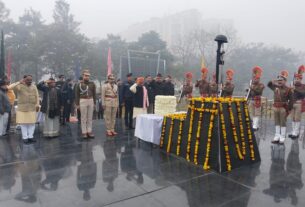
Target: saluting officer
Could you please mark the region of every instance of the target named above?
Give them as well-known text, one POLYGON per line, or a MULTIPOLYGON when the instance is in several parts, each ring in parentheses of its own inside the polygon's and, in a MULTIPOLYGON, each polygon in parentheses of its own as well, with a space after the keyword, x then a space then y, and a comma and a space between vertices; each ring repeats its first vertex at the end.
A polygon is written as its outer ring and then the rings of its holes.
POLYGON ((207 79, 208 69, 209 68, 203 68, 201 69, 202 77, 201 75, 201 80, 196 82, 195 87, 198 87, 199 89, 199 90, 201 97, 208 97, 209 95, 209 81, 205 80, 207 79))
POLYGON ((272 143, 278 143, 283 144, 285 140, 286 136, 286 128, 287 116, 292 108, 292 89, 286 85, 286 83, 288 76, 288 71, 284 70, 278 75, 277 80, 270 81, 268 84, 269 88, 274 91, 274 100, 273 109, 274 113, 275 129, 275 135, 272 141, 272 143))
POLYGON ((303 84, 302 83, 302 75, 305 71, 305 66, 303 65, 301 65, 298 70, 298 72, 294 74, 293 90, 293 105, 291 113, 292 119, 292 131, 289 137, 294 139, 299 137, 300 125, 302 113, 302 100, 304 99, 305 95, 305 85, 303 84))

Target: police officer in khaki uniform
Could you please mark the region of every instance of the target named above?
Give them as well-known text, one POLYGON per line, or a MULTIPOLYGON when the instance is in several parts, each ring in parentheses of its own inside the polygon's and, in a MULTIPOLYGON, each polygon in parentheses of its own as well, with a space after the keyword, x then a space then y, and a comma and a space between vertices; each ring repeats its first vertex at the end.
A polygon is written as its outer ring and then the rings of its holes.
POLYGON ((293 107, 291 112, 292 120, 292 131, 290 135, 289 133, 289 137, 294 139, 299 137, 300 125, 302 113, 302 100, 304 99, 305 95, 305 85, 303 84, 302 83, 302 75, 305 71, 305 66, 303 65, 299 67, 298 72, 294 74, 293 89, 293 107))
POLYGON ((117 135, 117 131, 116 133, 114 129, 115 127, 116 115, 118 108, 119 101, 118 100, 118 87, 116 83, 115 82, 115 78, 113 74, 110 74, 106 83, 102 86, 101 91, 101 98, 103 106, 106 128, 106 135, 109 136, 113 136, 117 135))
POLYGON ((253 74, 252 79, 252 83, 250 87, 249 98, 250 102, 249 103, 249 107, 253 122, 253 128, 254 130, 258 130, 259 128, 259 122, 261 115, 261 98, 263 91, 265 87, 263 83, 260 82, 260 78, 262 74, 263 71, 261 67, 257 66, 252 69, 253 74))
POLYGON ((223 97, 232 97, 234 91, 235 85, 233 84, 233 80, 234 70, 232 69, 228 69, 226 72, 226 81, 222 88, 221 95, 223 97))
POLYGON ((286 82, 288 77, 288 72, 284 70, 278 75, 277 80, 270 81, 268 84, 269 88, 274 91, 274 101, 273 108, 274 112, 275 128, 276 129, 275 136, 272 141, 272 143, 278 143, 283 144, 285 140, 286 136, 286 126, 287 116, 292 107, 292 90, 290 87, 286 86, 286 82))
POLYGON ((195 87, 198 87, 199 89, 199 90, 201 97, 208 97, 209 95, 209 81, 205 80, 207 79, 208 69, 206 68, 202 68, 201 71, 202 75, 201 77, 202 79, 196 82, 195 87))
POLYGON ((83 80, 78 84, 77 85, 75 89, 75 101, 76 107, 80 109, 81 115, 81 120, 82 138, 94 138, 94 134, 92 132, 92 126, 93 112, 95 107, 96 99, 96 87, 94 83, 95 82, 90 81, 90 74, 89 70, 84 70, 82 74, 83 78, 83 80))

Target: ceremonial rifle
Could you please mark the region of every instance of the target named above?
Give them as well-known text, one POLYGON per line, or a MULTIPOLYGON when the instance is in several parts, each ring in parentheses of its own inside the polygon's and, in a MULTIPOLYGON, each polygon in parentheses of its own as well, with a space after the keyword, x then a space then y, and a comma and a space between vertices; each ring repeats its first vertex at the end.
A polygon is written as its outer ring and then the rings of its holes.
POLYGON ((252 82, 253 84, 253 79, 251 79, 249 85, 249 87, 247 91, 246 99, 247 103, 249 101, 249 97, 251 92, 252 82))
POLYGON ((179 96, 178 103, 180 103, 182 98, 183 98, 185 94, 184 93, 184 86, 186 82, 185 79, 184 79, 181 91, 179 96))

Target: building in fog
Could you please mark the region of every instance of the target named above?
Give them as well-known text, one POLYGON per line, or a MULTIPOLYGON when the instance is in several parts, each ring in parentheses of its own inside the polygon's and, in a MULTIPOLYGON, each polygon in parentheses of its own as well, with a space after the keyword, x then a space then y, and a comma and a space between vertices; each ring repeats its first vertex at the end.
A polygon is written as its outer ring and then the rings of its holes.
POLYGON ((144 33, 153 30, 160 34, 161 38, 166 41, 169 47, 173 45, 177 38, 181 37, 189 33, 199 27, 201 27, 202 19, 201 13, 196 10, 189 10, 171 15, 166 16, 159 18, 153 18, 145 22, 139 23, 132 25, 126 30, 121 33, 121 36, 128 41, 133 41, 137 40, 139 36, 144 33))
POLYGON ((171 15, 167 15, 163 17, 157 18, 159 17, 151 18, 150 20, 135 24, 131 25, 124 31, 119 34, 128 41, 135 41, 144 33, 148 32, 152 30, 160 34, 161 38, 166 41, 169 48, 170 48, 180 39, 186 36, 192 32, 198 29, 203 28, 208 31, 213 31, 222 33, 223 28, 228 28, 233 27, 233 21, 225 19, 203 19, 201 13, 195 9, 191 9, 193 10, 188 10, 171 15))

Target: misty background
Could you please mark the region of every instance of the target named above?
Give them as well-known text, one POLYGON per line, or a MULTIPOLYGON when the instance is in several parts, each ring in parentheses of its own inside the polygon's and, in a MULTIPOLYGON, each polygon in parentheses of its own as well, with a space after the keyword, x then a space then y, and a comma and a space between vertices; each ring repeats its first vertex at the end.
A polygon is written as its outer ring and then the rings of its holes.
MULTIPOLYGON (((162 0, 156 0, 152 1, 142 0, 121 1, 117 0, 107 1, 89 0, 85 1, 77 0, 45 0, 41 1, 35 0, 22 1, 18 0, 2 0, 0 4, 0 25, 5 34, 5 41, 6 55, 11 54, 12 64, 12 80, 19 80, 23 74, 34 74, 34 79, 38 80, 45 74, 57 75, 64 74, 69 77, 76 78, 81 68, 90 68, 95 78, 99 80, 105 79, 107 68, 107 49, 111 46, 114 71, 119 77, 129 68, 125 63, 128 49, 146 52, 159 52, 161 56, 163 71, 182 81, 185 71, 194 72, 196 80, 200 78, 200 71, 202 56, 211 72, 215 70, 216 43, 213 39, 219 34, 225 34, 230 42, 224 47, 226 52, 224 69, 233 68, 236 72, 235 76, 236 94, 242 94, 251 77, 251 69, 257 64, 265 70, 262 80, 265 84, 270 79, 275 78, 280 70, 287 69, 290 73, 290 80, 300 64, 304 64, 305 26, 305 19, 303 15, 305 8, 305 3, 301 0, 272 0, 264 1, 236 0, 232 1, 218 0, 162 0)), ((133 65, 144 68, 154 56, 136 54, 133 65), (140 59, 147 60, 144 66, 140 59)))

